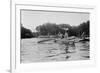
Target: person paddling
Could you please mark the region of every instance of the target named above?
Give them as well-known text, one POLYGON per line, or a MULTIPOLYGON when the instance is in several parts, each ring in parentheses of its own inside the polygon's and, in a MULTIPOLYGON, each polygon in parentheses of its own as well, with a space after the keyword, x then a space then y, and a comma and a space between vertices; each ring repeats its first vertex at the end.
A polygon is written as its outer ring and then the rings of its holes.
POLYGON ((67 30, 64 35, 64 38, 68 39, 68 35, 67 30))

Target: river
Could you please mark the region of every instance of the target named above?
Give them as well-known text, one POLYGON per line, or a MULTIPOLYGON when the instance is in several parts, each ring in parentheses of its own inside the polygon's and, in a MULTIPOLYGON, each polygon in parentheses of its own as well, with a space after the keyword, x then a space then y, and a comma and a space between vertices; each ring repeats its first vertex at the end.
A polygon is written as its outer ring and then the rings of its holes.
POLYGON ((29 39, 21 39, 21 43, 20 56, 21 56, 20 59, 21 63, 27 63, 40 62, 44 62, 59 61, 67 61, 82 60, 89 60, 89 42, 79 42, 75 43, 74 47, 73 45, 70 45, 66 47, 66 46, 65 44, 57 43, 53 41, 48 41, 41 43, 36 43, 39 41, 44 39, 48 39, 46 38, 31 38, 29 39), (68 48, 68 50, 66 53, 66 48, 68 48))

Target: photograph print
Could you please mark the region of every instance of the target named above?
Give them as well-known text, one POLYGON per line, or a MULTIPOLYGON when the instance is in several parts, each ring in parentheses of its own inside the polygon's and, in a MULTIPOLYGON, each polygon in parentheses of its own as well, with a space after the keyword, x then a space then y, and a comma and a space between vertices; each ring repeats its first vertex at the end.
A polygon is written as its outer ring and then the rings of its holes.
POLYGON ((90 59, 90 25, 89 12, 76 12, 62 11, 58 11, 40 10, 33 10, 21 9, 20 12, 20 29, 21 27, 20 33, 21 31, 20 38, 20 62, 22 63, 26 63, 43 62, 50 62, 71 61, 88 60, 90 59))

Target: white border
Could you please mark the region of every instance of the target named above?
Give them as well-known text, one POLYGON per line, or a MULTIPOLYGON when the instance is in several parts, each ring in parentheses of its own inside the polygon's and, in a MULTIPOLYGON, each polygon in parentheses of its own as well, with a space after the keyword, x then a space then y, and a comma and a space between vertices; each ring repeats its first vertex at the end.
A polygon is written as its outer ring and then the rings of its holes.
POLYGON ((94 26, 95 22, 95 9, 92 7, 88 7, 84 8, 86 7, 68 6, 60 6, 56 5, 58 6, 52 5, 49 6, 43 5, 44 6, 40 5, 35 5, 29 4, 31 5, 27 4, 29 5, 25 4, 24 5, 22 4, 16 4, 12 2, 12 8, 11 12, 12 12, 11 18, 12 20, 11 25, 12 23, 11 28, 11 71, 12 73, 17 72, 17 73, 22 72, 38 71, 39 70, 46 70, 61 69, 71 68, 82 67, 94 66, 95 64, 95 40, 94 42, 95 38, 95 28, 94 30, 95 24, 94 26), (90 40, 91 40, 90 43, 90 60, 77 61, 57 62, 52 62, 38 63, 22 64, 20 64, 20 43, 19 45, 20 41, 20 9, 38 10, 42 10, 57 11, 64 11, 79 12, 86 12, 90 13, 90 37, 91 35, 90 40))

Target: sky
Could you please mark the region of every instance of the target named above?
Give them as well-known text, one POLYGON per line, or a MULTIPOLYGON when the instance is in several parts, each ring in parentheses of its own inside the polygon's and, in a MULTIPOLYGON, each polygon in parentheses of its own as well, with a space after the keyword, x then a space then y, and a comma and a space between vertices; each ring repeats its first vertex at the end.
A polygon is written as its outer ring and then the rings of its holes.
POLYGON ((37 10, 39 11, 32 10, 34 11, 30 10, 21 10, 21 23, 24 27, 29 29, 34 32, 36 32, 35 28, 38 26, 48 22, 53 23, 60 24, 64 24, 62 23, 66 24, 70 24, 72 26, 77 26, 84 22, 88 21, 89 19, 89 13, 85 13, 73 12, 61 12, 47 11, 41 11, 37 10))

